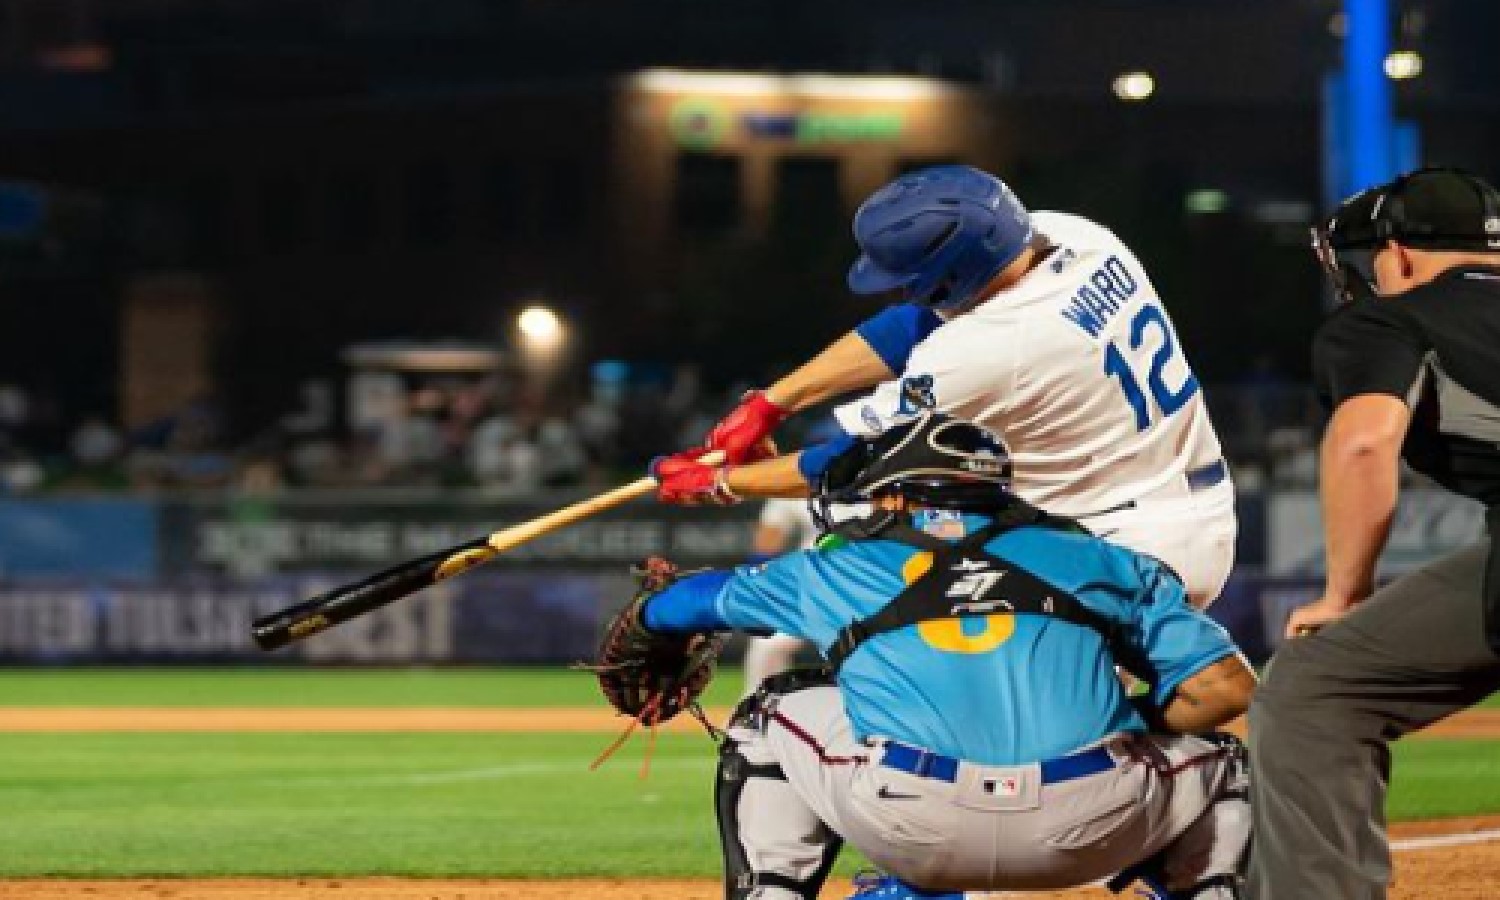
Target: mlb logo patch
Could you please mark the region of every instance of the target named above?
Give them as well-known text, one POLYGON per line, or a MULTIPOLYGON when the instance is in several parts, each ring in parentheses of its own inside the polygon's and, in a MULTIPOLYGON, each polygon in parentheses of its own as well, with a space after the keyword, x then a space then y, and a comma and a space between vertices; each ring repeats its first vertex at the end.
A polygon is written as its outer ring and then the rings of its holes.
POLYGON ((913 522, 916 528, 945 539, 957 539, 966 536, 966 530, 961 514, 956 511, 932 509, 922 509, 913 514, 913 522))
POLYGON ((1002 776, 997 778, 988 778, 983 780, 983 788, 986 793, 1000 797, 1014 797, 1019 796, 1021 789, 1021 779, 1017 776, 1002 776))

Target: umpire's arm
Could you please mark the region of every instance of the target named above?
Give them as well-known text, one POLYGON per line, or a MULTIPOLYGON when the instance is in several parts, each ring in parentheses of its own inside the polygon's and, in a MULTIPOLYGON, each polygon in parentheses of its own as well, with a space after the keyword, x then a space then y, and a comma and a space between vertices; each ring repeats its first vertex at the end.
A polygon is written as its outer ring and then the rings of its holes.
POLYGON ((1326 585, 1321 599, 1295 611, 1287 623, 1286 637, 1294 637, 1341 617, 1372 593, 1377 560, 1386 541, 1396 507, 1399 485, 1399 462, 1401 449, 1412 415, 1404 399, 1387 394, 1368 393, 1349 398, 1338 405, 1326 431, 1320 453, 1320 492, 1326 548, 1326 585))

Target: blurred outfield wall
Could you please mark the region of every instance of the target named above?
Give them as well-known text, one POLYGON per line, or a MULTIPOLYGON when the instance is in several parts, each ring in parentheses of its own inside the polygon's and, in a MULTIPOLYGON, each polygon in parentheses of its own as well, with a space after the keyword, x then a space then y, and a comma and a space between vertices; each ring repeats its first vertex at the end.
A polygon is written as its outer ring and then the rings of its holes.
MULTIPOLYGON (((591 656, 599 625, 631 592, 627 566, 650 553, 663 553, 687 567, 736 564, 749 556, 756 504, 721 510, 686 510, 641 503, 618 509, 518 549, 496 563, 273 655, 259 653, 248 640, 250 619, 376 570, 556 508, 573 497, 522 504, 498 504, 441 495, 407 497, 309 492, 268 500, 211 496, 156 500, 76 499, 0 501, 0 664, 276 662, 358 664, 451 663, 558 664, 591 656)), ((1322 547, 1315 495, 1307 490, 1241 496, 1241 536, 1236 574, 1210 612, 1230 629, 1254 660, 1267 656, 1290 608, 1314 598, 1321 584, 1322 547)), ((1405 493, 1382 574, 1392 575, 1474 539, 1483 529, 1481 510, 1442 492, 1413 490, 1405 493)))

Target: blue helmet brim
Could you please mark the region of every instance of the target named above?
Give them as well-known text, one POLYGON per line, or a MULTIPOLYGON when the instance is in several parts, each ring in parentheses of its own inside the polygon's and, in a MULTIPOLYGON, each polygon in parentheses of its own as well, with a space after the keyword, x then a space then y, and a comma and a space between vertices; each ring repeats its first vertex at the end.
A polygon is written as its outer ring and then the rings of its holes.
POLYGON ((862 255, 851 265, 846 279, 849 289, 856 294, 873 294, 891 291, 906 287, 918 278, 921 273, 896 274, 881 268, 867 255, 862 255))

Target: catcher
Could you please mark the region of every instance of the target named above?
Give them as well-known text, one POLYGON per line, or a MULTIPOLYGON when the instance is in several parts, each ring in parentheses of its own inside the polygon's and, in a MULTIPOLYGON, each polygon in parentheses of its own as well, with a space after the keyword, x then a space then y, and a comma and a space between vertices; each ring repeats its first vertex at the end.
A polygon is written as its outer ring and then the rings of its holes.
POLYGON ((1239 869, 1249 838, 1247 779, 1238 742, 1227 736, 1195 737, 1245 711, 1255 678, 1225 632, 1188 603, 1181 585, 1157 561, 1094 538, 1074 523, 1042 512, 1008 493, 1010 458, 991 432, 940 414, 927 413, 874 439, 857 442, 829 466, 818 487, 817 503, 874 501, 870 518, 836 525, 834 547, 788 554, 761 566, 686 574, 653 560, 645 586, 614 622, 605 641, 600 678, 613 705, 631 716, 660 720, 690 705, 706 683, 714 632, 726 629, 793 634, 816 644, 828 667, 774 676, 735 710, 722 745, 716 795, 728 900, 813 900, 845 839, 889 874, 857 882, 860 898, 958 898, 963 890, 1042 890, 1073 886, 1114 875, 1120 888, 1137 878, 1155 898, 1221 900, 1239 897, 1239 869), (1114 668, 1117 660, 1149 679, 1154 691, 1139 707, 1127 700, 1114 668))

